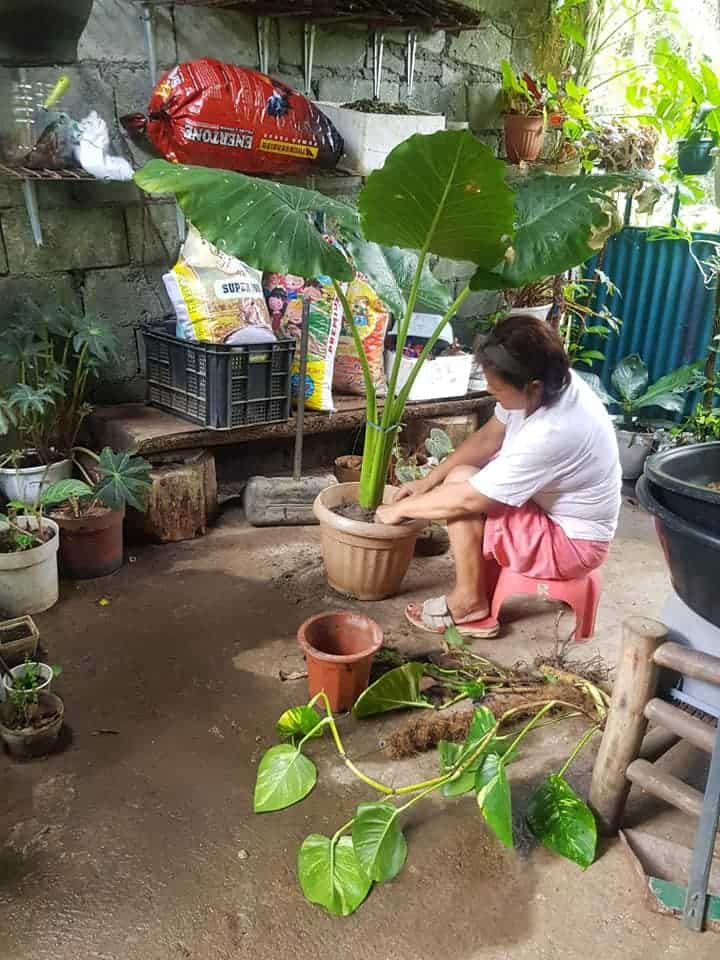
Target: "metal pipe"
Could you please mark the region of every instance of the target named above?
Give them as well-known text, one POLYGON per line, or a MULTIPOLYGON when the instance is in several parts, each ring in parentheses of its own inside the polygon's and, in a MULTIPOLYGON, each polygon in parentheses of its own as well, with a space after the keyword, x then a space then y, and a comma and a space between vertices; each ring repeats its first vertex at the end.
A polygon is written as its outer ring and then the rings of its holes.
POLYGON ((688 874, 687 894, 684 909, 683 922, 685 927, 697 931, 702 931, 705 918, 708 886, 713 860, 714 845, 720 817, 720 725, 716 734, 700 819, 696 834, 694 848, 688 874))
POLYGON ((36 182, 27 179, 22 181, 22 190, 26 209, 30 223, 32 234, 36 247, 43 247, 43 237, 38 204, 36 186, 36 182))
POLYGON ((153 20, 150 6, 147 3, 142 6, 141 18, 143 22, 145 35, 151 81, 153 85, 156 83, 158 75, 158 69, 153 20))
POLYGON ((256 21, 258 51, 260 71, 266 75, 269 70, 269 37, 271 21, 269 17, 263 16, 257 16, 256 21))
POLYGON ((373 37, 374 50, 373 69, 373 96, 375 100, 379 100, 380 96, 382 76, 384 45, 384 33, 375 31, 373 37))
POLYGON ((407 41, 407 72, 406 76, 407 82, 407 96, 408 100, 412 98, 414 90, 414 80, 416 65, 417 43, 417 31, 409 31, 407 41))
POLYGON ((306 21, 304 25, 304 57, 305 95, 311 97, 313 93, 312 88, 312 77, 314 62, 314 58, 316 34, 316 27, 314 23, 310 23, 306 21))

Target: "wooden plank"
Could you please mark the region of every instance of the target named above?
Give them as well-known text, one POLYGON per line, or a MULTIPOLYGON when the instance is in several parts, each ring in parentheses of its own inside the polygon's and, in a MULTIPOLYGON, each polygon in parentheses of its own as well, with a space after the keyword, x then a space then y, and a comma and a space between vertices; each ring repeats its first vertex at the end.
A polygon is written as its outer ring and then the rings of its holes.
POLYGON ((630 764, 638 757, 647 726, 644 708, 656 691, 658 668, 653 659, 654 651, 667 639, 666 627, 657 621, 639 617, 630 617, 623 624, 623 643, 605 729, 593 772, 590 794, 590 805, 596 813, 601 829, 608 834, 617 832, 629 789, 626 773, 630 764))
POLYGON ((686 676, 720 686, 720 658, 712 655, 691 649, 685 645, 674 642, 669 642, 662 645, 655 653, 654 658, 656 664, 686 676))
POLYGON ((696 747, 708 753, 712 753, 715 740, 715 727, 660 699, 651 699, 645 707, 645 716, 651 722, 659 725, 676 734, 696 747))
POLYGON ((632 762, 627 769, 627 777, 632 783, 689 815, 699 817, 702 809, 703 794, 672 775, 662 771, 653 764, 643 760, 639 759, 632 762))
MULTIPOLYGON (((210 430, 145 404, 123 404, 96 408, 89 420, 89 427, 94 444, 99 447, 108 445, 115 449, 134 449, 145 455, 199 447, 203 448, 251 442, 258 440, 291 438, 295 432, 295 418, 279 423, 223 430, 210 430)), ((361 397, 336 397, 336 413, 305 413, 304 432, 306 436, 357 429, 365 423, 365 402, 361 397)), ((463 398, 408 404, 403 417, 404 423, 419 418, 477 413, 482 422, 490 416, 495 402, 493 398, 485 394, 463 398)))

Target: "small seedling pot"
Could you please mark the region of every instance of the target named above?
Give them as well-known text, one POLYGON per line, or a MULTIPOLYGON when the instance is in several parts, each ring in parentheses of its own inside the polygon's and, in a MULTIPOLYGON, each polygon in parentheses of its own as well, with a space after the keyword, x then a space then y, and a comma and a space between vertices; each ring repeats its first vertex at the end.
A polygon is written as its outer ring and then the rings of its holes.
POLYGON ((311 697, 324 690, 333 712, 344 712, 351 708, 359 696, 368 687, 373 657, 383 643, 383 633, 378 624, 368 617, 350 612, 322 613, 305 621, 298 630, 298 641, 306 657, 308 676, 308 686, 311 697))
MULTIPOLYGON (((57 555, 59 544, 59 528, 52 519, 43 519, 42 523, 53 531, 53 537, 40 545, 24 551, 11 553, 0 553, 0 609, 13 617, 43 612, 53 606, 57 602, 59 594, 57 555)), ((37 530, 38 524, 34 517, 19 517, 16 522, 21 527, 37 530)), ((8 529, 8 524, 2 520, 0 524, 0 535, 8 529)))
POLYGON ((335 476, 339 483, 359 482, 362 465, 362 456, 356 455, 344 455, 336 458, 334 462, 334 470, 335 476))
POLYGON ((545 126, 543 117, 538 117, 515 114, 504 114, 505 149, 508 161, 512 163, 529 162, 536 161, 542 151, 545 135, 545 126))
POLYGON ((22 728, 14 728, 9 725, 14 714, 14 706, 6 701, 0 708, 0 737, 12 756, 21 759, 48 755, 55 747, 63 724, 64 708, 62 700, 52 693, 39 693, 38 700, 39 720, 37 724, 22 728))
POLYGON ((103 507, 97 509, 93 514, 78 518, 60 511, 53 512, 53 517, 60 529, 59 565, 62 575, 74 580, 94 578, 108 575, 119 569, 123 562, 123 528, 124 510, 112 510, 103 507))
MULTIPOLYGON (((39 680, 36 690, 40 693, 45 692, 49 694, 53 678, 53 670, 49 665, 42 663, 37 663, 38 668, 39 680)), ((12 688, 11 682, 7 675, 3 675, 2 680, 2 700, 7 702, 9 693, 12 688)), ((13 678, 19 678, 24 676, 27 668, 27 664, 23 663, 11 668, 10 672, 13 678)))
MULTIPOLYGON (((312 508, 320 525, 321 541, 327 579, 330 586, 339 593, 362 600, 381 600, 394 595, 398 592, 413 556, 418 533, 428 524, 423 520, 394 525, 360 521, 340 516, 333 508, 358 501, 359 483, 344 483, 328 487, 319 494, 312 508)), ((390 503, 397 494, 397 488, 386 485, 384 503, 390 503)))
POLYGON ((39 630, 30 615, 0 622, 0 654, 8 665, 14 665, 28 657, 32 660, 36 653, 39 636, 39 630))

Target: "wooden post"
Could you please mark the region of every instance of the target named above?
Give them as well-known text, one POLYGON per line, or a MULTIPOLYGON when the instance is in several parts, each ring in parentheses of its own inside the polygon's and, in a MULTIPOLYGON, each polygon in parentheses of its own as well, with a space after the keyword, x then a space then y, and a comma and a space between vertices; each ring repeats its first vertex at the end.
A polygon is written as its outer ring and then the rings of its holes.
POLYGON ((655 694, 658 672, 653 656, 657 647, 667 639, 667 630, 663 624, 647 618, 630 617, 623 624, 623 638, 621 656, 616 675, 607 722, 594 768, 590 793, 590 805, 596 814, 601 832, 614 835, 618 829, 630 787, 626 774, 628 766, 638 757, 647 726, 644 707, 655 694))

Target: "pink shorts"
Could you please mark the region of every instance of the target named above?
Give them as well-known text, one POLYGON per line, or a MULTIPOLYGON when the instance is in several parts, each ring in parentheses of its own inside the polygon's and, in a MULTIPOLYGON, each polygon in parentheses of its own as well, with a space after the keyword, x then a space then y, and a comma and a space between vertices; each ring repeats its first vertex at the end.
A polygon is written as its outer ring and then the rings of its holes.
POLYGON ((599 567, 606 559, 609 549, 609 542, 570 539, 559 525, 554 521, 532 500, 518 508, 509 507, 496 517, 487 517, 484 535, 483 553, 486 557, 495 559, 499 565, 514 572, 538 579, 561 580, 578 578, 599 567))

